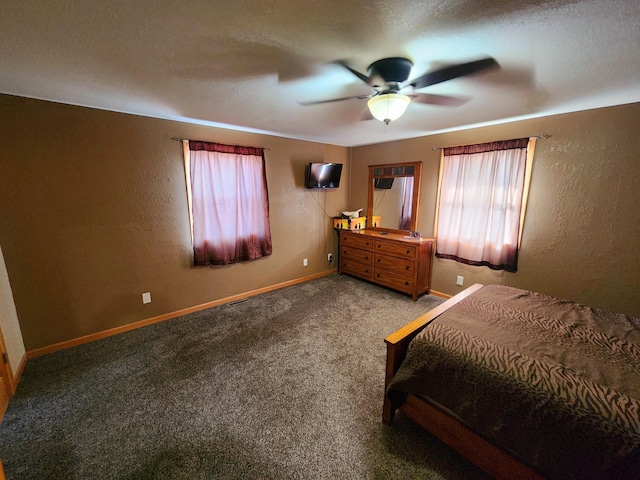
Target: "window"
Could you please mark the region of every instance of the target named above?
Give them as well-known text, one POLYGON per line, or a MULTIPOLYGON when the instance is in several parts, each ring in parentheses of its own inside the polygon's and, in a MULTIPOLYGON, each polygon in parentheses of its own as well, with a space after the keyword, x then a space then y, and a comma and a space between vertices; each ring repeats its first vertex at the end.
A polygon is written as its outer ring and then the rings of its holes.
POLYGON ((269 216, 269 206, 263 149, 184 140, 185 169, 189 204, 195 265, 224 265, 271 255, 272 251, 269 216))
POLYGON ((436 257, 456 260, 469 265, 482 265, 497 270, 516 271, 531 166, 536 139, 522 139, 443 149, 441 159, 441 167, 436 226, 436 257))

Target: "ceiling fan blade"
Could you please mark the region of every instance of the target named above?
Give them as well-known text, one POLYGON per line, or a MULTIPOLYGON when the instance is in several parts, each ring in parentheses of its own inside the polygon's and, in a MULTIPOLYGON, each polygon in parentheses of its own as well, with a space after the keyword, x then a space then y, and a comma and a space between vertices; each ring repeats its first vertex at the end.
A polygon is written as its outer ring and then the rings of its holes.
POLYGON ((372 97, 374 95, 370 94, 368 95, 360 95, 344 97, 324 100, 304 102, 298 102, 301 106, 306 106, 329 103, 353 99, 367 99, 372 97))
POLYGON ((406 82, 406 85, 412 85, 415 89, 419 89, 449 80, 494 68, 499 68, 500 66, 495 59, 489 57, 487 58, 462 64, 450 66, 431 72, 425 74, 410 81, 406 82))
POLYGON ((343 67, 349 71, 358 78, 364 82, 369 85, 373 85, 373 79, 372 79, 366 75, 365 75, 350 67, 345 61, 339 60, 335 62, 334 63, 343 67))
POLYGON ((419 103, 435 105, 450 106, 460 106, 464 104, 470 100, 466 97, 459 97, 440 95, 421 93, 412 93, 407 95, 412 99, 412 102, 419 103))

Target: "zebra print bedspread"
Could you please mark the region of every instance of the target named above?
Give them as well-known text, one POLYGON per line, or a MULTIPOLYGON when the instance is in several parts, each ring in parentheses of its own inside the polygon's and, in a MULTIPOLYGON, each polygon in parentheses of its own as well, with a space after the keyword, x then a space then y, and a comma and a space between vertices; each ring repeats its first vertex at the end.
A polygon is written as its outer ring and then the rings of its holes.
POLYGON ((501 286, 485 286, 446 312, 422 331, 411 343, 405 360, 389 385, 387 394, 394 404, 400 404, 407 392, 422 396, 440 405, 493 443, 511 451, 552 478, 640 478, 640 319, 591 308, 532 292, 501 286))

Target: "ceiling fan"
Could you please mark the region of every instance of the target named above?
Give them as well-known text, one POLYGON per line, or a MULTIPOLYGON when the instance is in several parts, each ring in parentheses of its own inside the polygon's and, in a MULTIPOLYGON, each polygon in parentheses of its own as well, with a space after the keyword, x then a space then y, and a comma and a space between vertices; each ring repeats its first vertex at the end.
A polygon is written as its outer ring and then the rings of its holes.
POLYGON ((301 102, 301 105, 312 105, 354 99, 368 99, 367 105, 372 116, 386 124, 399 118, 406 110, 411 101, 422 103, 445 105, 459 105, 465 102, 463 98, 417 92, 417 90, 449 80, 500 67, 497 61, 490 57, 470 62, 448 66, 422 75, 408 81, 413 64, 408 58, 393 57, 379 60, 372 63, 368 68, 366 75, 352 68, 344 61, 334 62, 345 68, 375 90, 371 94, 353 96, 310 102, 301 102))

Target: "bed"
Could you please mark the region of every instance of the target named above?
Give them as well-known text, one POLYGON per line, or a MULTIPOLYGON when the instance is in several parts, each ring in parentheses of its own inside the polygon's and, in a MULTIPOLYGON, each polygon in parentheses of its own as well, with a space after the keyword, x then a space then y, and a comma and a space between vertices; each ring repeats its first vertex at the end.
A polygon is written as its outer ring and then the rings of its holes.
POLYGON ((539 479, 544 478, 640 478, 640 319, 592 308, 532 292, 504 286, 475 284, 386 338, 387 352, 383 422, 391 424, 397 409, 424 427, 495 478, 539 479))

